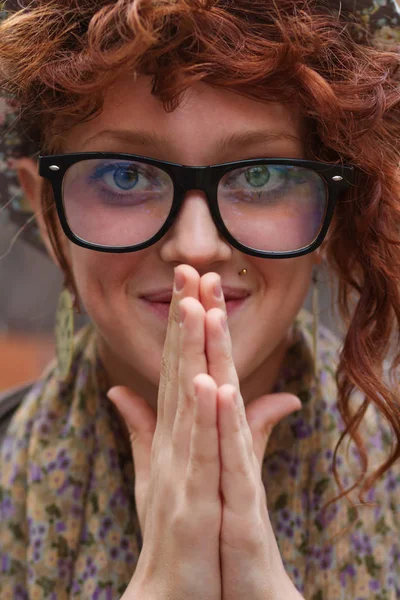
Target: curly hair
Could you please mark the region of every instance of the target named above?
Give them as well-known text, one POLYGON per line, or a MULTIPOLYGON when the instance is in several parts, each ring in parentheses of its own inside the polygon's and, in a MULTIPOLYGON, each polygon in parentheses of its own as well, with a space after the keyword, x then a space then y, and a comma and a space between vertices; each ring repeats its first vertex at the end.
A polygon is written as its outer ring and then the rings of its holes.
MULTIPOLYGON (((398 384, 400 313, 400 176, 400 87, 398 83, 400 55, 356 42, 347 16, 336 14, 321 0, 48 0, 38 0, 6 19, 0 27, 0 89, 15 100, 25 131, 44 153, 62 152, 62 131, 101 112, 106 91, 120 75, 146 74, 152 78, 152 92, 169 112, 176 108, 188 87, 199 81, 266 102, 277 101, 299 109, 307 125, 309 158, 336 163, 350 163, 356 167, 355 184, 338 202, 326 241, 326 261, 338 280, 338 308, 347 330, 340 355, 336 377, 338 388, 338 408, 346 425, 333 454, 333 472, 343 497, 361 482, 359 500, 400 456, 400 409, 398 384), (368 407, 372 402, 393 430, 395 442, 386 461, 367 477, 368 457, 359 428, 368 407), (361 459, 362 475, 351 488, 345 491, 336 470, 337 450, 347 434, 355 442, 361 459), (359 389, 364 399, 356 411, 352 401, 352 392, 359 389), (384 374, 384 364, 389 364, 388 379, 384 374)), ((46 224, 55 254, 71 287, 76 291, 69 265, 62 253, 54 203, 48 182, 43 183, 42 202, 46 224)))

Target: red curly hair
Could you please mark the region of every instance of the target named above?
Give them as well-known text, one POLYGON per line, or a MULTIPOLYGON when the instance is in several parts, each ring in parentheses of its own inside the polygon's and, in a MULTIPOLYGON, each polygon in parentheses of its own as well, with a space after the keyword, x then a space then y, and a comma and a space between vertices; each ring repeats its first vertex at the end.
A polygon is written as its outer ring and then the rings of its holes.
MULTIPOLYGON (((275 101, 298 107, 307 125, 309 159, 353 164, 357 171, 354 185, 338 202, 326 241, 326 258, 332 272, 338 276, 338 307, 347 329, 337 371, 338 407, 346 426, 334 451, 333 471, 343 497, 361 482, 360 499, 400 456, 399 350, 400 312, 400 176, 400 87, 398 81, 400 55, 355 42, 348 23, 321 2, 301 0, 104 0, 37 0, 7 19, 0 27, 0 88, 15 99, 25 130, 44 154, 62 151, 61 132, 101 111, 105 93, 118 76, 140 73, 152 76, 152 92, 169 111, 175 109, 188 86, 200 81, 264 101, 275 101), (369 404, 374 404, 393 429, 395 442, 390 455, 379 468, 367 477, 368 458, 359 428, 369 404), (346 434, 356 443, 362 463, 362 476, 346 492, 337 476, 336 453, 346 434), (350 399, 355 388, 366 398, 356 411, 350 399), (389 378, 384 375, 384 361, 388 364, 389 378)), ((62 252, 51 190, 45 181, 42 202, 52 246, 70 286, 75 289, 72 273, 62 252)))

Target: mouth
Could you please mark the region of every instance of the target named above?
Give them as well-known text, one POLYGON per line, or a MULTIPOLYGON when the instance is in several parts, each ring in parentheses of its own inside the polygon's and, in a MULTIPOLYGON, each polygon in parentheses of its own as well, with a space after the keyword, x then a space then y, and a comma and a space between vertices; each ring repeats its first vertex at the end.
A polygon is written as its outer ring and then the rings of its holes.
MULTIPOLYGON (((170 301, 152 301, 145 297, 141 297, 140 299, 143 304, 144 308, 145 308, 158 316, 167 322, 169 314, 170 306, 170 301)), ((236 314, 244 305, 250 296, 248 294, 247 296, 239 298, 226 299, 225 301, 227 313, 228 318, 229 318, 236 314)))

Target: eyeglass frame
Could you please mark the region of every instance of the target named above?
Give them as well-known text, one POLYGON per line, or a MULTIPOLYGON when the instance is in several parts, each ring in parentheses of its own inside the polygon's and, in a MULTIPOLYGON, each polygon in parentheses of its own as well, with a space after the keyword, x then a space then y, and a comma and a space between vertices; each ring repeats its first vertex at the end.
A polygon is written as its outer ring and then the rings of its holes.
POLYGON ((189 166, 132 154, 109 152, 82 152, 53 155, 39 155, 38 164, 39 175, 51 183, 58 216, 63 230, 68 239, 77 245, 92 250, 113 253, 123 253, 139 251, 154 245, 168 232, 178 215, 187 193, 192 190, 199 190, 204 192, 213 221, 222 237, 232 246, 245 254, 262 258, 291 258, 308 254, 320 246, 327 233, 338 197, 354 183, 355 168, 353 166, 300 159, 276 158, 266 158, 242 160, 205 166, 189 166), (163 225, 156 234, 144 242, 130 246, 116 247, 88 242, 75 235, 69 226, 66 216, 63 201, 63 181, 68 168, 79 162, 93 159, 101 159, 135 161, 151 165, 165 172, 172 179, 174 195, 170 211, 163 225), (257 250, 242 244, 234 238, 226 227, 221 216, 218 205, 218 187, 221 179, 226 173, 239 168, 251 167, 253 165, 276 165, 302 167, 317 172, 325 183, 327 194, 327 206, 323 223, 317 238, 309 245, 294 251, 278 252, 257 250))

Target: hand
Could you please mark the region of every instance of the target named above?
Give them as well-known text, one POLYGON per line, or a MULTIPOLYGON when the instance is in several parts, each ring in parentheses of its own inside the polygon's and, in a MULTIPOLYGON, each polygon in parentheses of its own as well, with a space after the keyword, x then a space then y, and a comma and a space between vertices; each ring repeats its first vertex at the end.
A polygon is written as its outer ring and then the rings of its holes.
POLYGON ((177 269, 185 275, 185 286, 181 292, 173 294, 163 355, 159 388, 157 417, 147 403, 127 388, 113 387, 108 393, 127 424, 130 435, 135 468, 135 495, 139 520, 143 537, 143 546, 134 575, 123 596, 124 600, 221 600, 221 576, 219 556, 219 536, 221 524, 221 503, 218 490, 220 474, 216 405, 214 399, 217 387, 207 374, 204 333, 205 311, 198 299, 199 274, 189 266, 181 266, 177 269), (184 325, 179 325, 179 302, 186 315, 184 325))
POLYGON ((300 400, 291 394, 269 394, 254 400, 245 408, 240 391, 238 377, 232 357, 232 346, 229 331, 221 326, 221 318, 225 318, 226 309, 223 296, 216 307, 210 288, 203 277, 200 283, 200 297, 206 312, 206 349, 209 376, 219 386, 215 398, 217 406, 221 468, 222 523, 220 538, 220 548, 223 600, 241 600, 248 597, 253 600, 282 599, 289 600, 302 598, 285 571, 268 514, 265 490, 261 476, 261 467, 266 446, 273 427, 282 419, 302 407, 300 400))
MULTIPOLYGON (((251 453, 243 451, 241 445, 245 439, 249 440, 249 430, 243 408, 243 401, 239 393, 239 412, 231 411, 234 406, 228 395, 239 389, 236 372, 232 359, 229 333, 221 335, 219 320, 225 309, 223 298, 217 302, 212 293, 213 285, 220 280, 216 274, 210 273, 201 278, 200 287, 201 303, 207 311, 203 323, 205 327, 205 347, 207 359, 204 369, 192 368, 189 356, 185 364, 191 372, 186 380, 190 387, 191 376, 198 387, 198 398, 207 399, 208 414, 213 406, 218 408, 219 431, 221 447, 221 468, 225 470, 225 477, 221 477, 221 497, 223 501, 221 532, 221 566, 219 566, 224 600, 247 597, 265 599, 270 598, 300 599, 300 595, 285 573, 268 517, 264 489, 260 474, 260 465, 269 433, 276 422, 301 406, 300 400, 288 395, 273 395, 274 400, 283 399, 283 405, 267 405, 268 397, 263 397, 250 404, 252 410, 249 416, 253 418, 254 449, 252 448, 253 467, 246 475, 235 472, 238 460, 244 463, 251 453), (242 515, 234 512, 235 504, 246 492, 251 499, 250 505, 251 509, 242 515), (235 428, 235 417, 239 418, 235 431, 227 432, 230 423, 235 428), (264 534, 254 539, 254 534, 261 531, 264 534), (218 391, 216 381, 222 382, 218 391), (257 421, 257 415, 261 415, 263 420, 257 421), (207 367, 211 376, 205 375, 207 367), (253 528, 255 522, 258 529, 253 528)), ((150 464, 150 456, 156 418, 152 410, 145 401, 126 389, 115 388, 112 392, 123 415, 131 432, 136 474, 135 493, 142 532, 147 526, 146 513, 150 464)), ((161 403, 163 372, 160 383, 159 403, 169 407, 172 416, 178 412, 175 402, 161 403)), ((170 345, 170 326, 165 345, 163 363, 165 367, 170 345)), ((186 298, 181 305, 198 310, 192 298, 186 298)), ((185 274, 190 281, 194 270, 185 266, 185 274)), ((189 404, 181 403, 187 414, 191 413, 190 400, 189 404)), ((187 281, 184 292, 194 296, 187 281)), ((145 598, 134 593, 123 598, 145 598)), ((195 322, 186 321, 189 332, 195 322)), ((185 361, 181 360, 181 373, 183 373, 185 361)), ((157 419, 157 429, 162 420, 157 419)), ((203 588, 201 597, 206 598, 203 588)), ((134 588, 130 586, 126 593, 134 588)))

